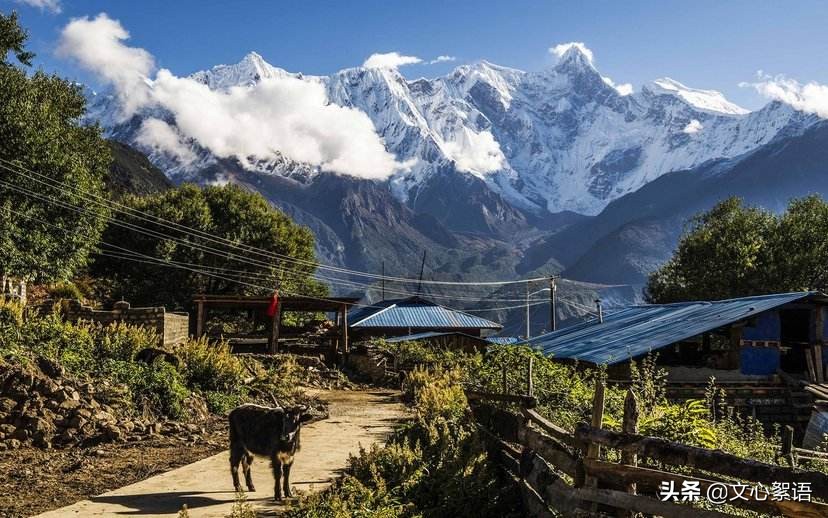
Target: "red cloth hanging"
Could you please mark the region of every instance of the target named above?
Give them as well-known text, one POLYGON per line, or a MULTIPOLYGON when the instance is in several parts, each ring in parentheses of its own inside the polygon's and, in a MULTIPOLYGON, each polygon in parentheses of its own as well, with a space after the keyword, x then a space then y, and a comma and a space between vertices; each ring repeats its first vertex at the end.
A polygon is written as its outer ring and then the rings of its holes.
POLYGON ((278 291, 273 293, 271 300, 266 312, 267 316, 272 318, 276 316, 279 302, 278 295, 278 291))

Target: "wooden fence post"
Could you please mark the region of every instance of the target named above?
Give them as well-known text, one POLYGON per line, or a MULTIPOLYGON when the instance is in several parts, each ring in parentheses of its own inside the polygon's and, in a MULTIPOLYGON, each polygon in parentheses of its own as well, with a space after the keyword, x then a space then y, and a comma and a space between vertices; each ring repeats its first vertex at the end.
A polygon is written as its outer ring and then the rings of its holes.
POLYGON ((533 395, 533 362, 534 358, 530 356, 527 368, 527 390, 526 395, 532 397, 533 395))
MULTIPOLYGON (((605 402, 605 386, 603 380, 596 380, 592 412, 591 427, 597 429, 601 429, 603 425, 603 418, 605 402)), ((590 442, 587 447, 586 459, 599 459, 601 447, 596 443, 590 442)), ((592 476, 586 476, 584 480, 584 488, 598 488, 598 479, 592 476)), ((594 503, 588 504, 583 508, 596 514, 598 506, 594 503)))
POLYGON ((782 430, 782 445, 781 454, 792 468, 796 468, 796 458, 793 444, 794 430, 792 426, 786 425, 782 430))
POLYGON ((507 394, 508 392, 507 377, 507 369, 505 363, 502 368, 502 392, 503 394, 507 394))
MULTIPOLYGON (((638 429, 639 411, 637 398, 632 388, 628 388, 624 403, 624 409, 622 425, 622 432, 630 434, 638 434, 638 429)), ((637 466, 637 454, 633 452, 622 451, 621 456, 621 463, 632 466, 637 466)), ((635 482, 630 482, 626 488, 628 493, 634 495, 638 492, 635 482)), ((621 514, 633 518, 636 513, 627 511, 621 514)))
MULTIPOLYGON (((593 403, 591 424, 592 428, 601 429, 603 424, 604 407, 605 397, 605 386, 603 381, 597 381, 594 394, 593 403)), ((587 457, 595 459, 599 458, 600 454, 600 446, 591 442, 588 447, 587 453, 587 457)))

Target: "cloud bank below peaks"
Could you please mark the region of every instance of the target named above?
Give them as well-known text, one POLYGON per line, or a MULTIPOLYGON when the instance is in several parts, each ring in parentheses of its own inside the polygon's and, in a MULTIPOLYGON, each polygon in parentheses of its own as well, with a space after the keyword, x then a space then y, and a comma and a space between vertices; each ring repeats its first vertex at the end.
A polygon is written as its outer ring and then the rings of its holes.
POLYGON ((264 78, 253 86, 235 87, 223 92, 215 91, 192 79, 179 77, 163 68, 152 77, 155 67, 153 57, 146 50, 125 45, 130 35, 119 22, 102 13, 94 18, 83 17, 71 20, 62 31, 58 51, 59 56, 72 59, 114 88, 125 120, 141 109, 161 109, 175 121, 175 128, 160 118, 148 118, 139 130, 139 142, 187 163, 195 159, 190 144, 196 143, 218 157, 235 158, 246 165, 283 156, 295 161, 311 164, 327 171, 370 179, 384 179, 398 171, 407 169, 412 164, 399 162, 386 149, 368 116, 359 110, 330 104, 324 88, 319 82, 291 77, 264 78))

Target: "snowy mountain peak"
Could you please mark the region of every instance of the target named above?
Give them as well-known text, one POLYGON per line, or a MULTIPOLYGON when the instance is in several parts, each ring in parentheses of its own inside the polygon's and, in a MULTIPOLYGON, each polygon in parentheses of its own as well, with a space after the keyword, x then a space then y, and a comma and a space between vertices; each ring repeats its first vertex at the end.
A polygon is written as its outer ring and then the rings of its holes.
POLYGON ((555 68, 566 69, 580 69, 582 68, 595 69, 593 62, 593 56, 591 50, 580 44, 568 44, 564 50, 561 49, 557 52, 560 58, 555 68))
POLYGON ((211 89, 222 90, 236 86, 250 85, 258 82, 262 79, 293 77, 301 77, 301 74, 293 74, 267 63, 261 55, 252 51, 247 54, 237 63, 229 65, 224 64, 215 66, 209 70, 194 73, 189 77, 209 86, 211 89))
MULTIPOLYGON (((658 79, 632 95, 619 95, 619 87, 596 71, 591 50, 576 41, 549 49, 559 59, 555 65, 538 72, 526 72, 482 61, 460 66, 444 77, 407 79, 395 68, 351 67, 327 76, 301 76, 273 66, 253 51, 234 65, 220 65, 190 76, 215 91, 252 86, 267 78, 300 78, 324 87, 328 103, 364 112, 386 151, 412 167, 397 172, 388 180, 392 192, 405 203, 414 203, 432 180, 450 174, 469 174, 477 177, 512 206, 531 211, 598 213, 611 201, 637 189, 668 172, 692 168, 711 159, 736 157, 774 139, 778 135, 801 131, 814 122, 808 116, 779 104, 752 113, 728 101, 720 92, 691 88, 669 78, 658 79)), ((166 172, 198 178, 203 161, 187 164, 173 162, 158 150, 142 145, 140 125, 118 119, 118 98, 100 94, 91 102, 90 117, 101 121, 110 135, 144 149, 166 172)), ((312 164, 285 163, 267 173, 312 179, 305 172, 312 164)), ((191 153, 208 160, 212 156, 193 139, 191 153)), ((170 119, 149 111, 141 117, 170 119)))
POLYGON ((675 80, 665 77, 654 81, 649 85, 647 85, 643 88, 656 95, 670 95, 677 96, 690 105, 698 109, 719 114, 738 115, 743 115, 749 113, 749 111, 727 100, 722 93, 714 90, 704 90, 691 88, 675 80))

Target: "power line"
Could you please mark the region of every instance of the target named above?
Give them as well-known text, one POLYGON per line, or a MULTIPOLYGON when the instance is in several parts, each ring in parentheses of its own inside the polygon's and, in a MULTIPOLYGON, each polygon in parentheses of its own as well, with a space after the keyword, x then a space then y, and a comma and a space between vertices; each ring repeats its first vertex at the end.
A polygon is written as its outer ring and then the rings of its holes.
MULTIPOLYGON (((313 261, 304 260, 247 245, 242 245, 233 241, 156 216, 148 214, 94 194, 36 172, 8 160, 0 158, 0 168, 28 178, 43 185, 53 188, 57 188, 55 184, 72 190, 93 199, 92 202, 105 206, 118 212, 125 213, 152 223, 181 231, 194 236, 262 256, 279 259, 290 262, 362 277, 409 283, 416 283, 418 279, 390 276, 386 276, 323 264, 313 261), (31 175, 46 179, 39 180, 31 175), (95 198, 104 202, 94 201, 95 198)), ((421 280, 421 284, 468 286, 499 286, 546 280, 546 276, 537 278, 508 281, 449 281, 421 280)))

